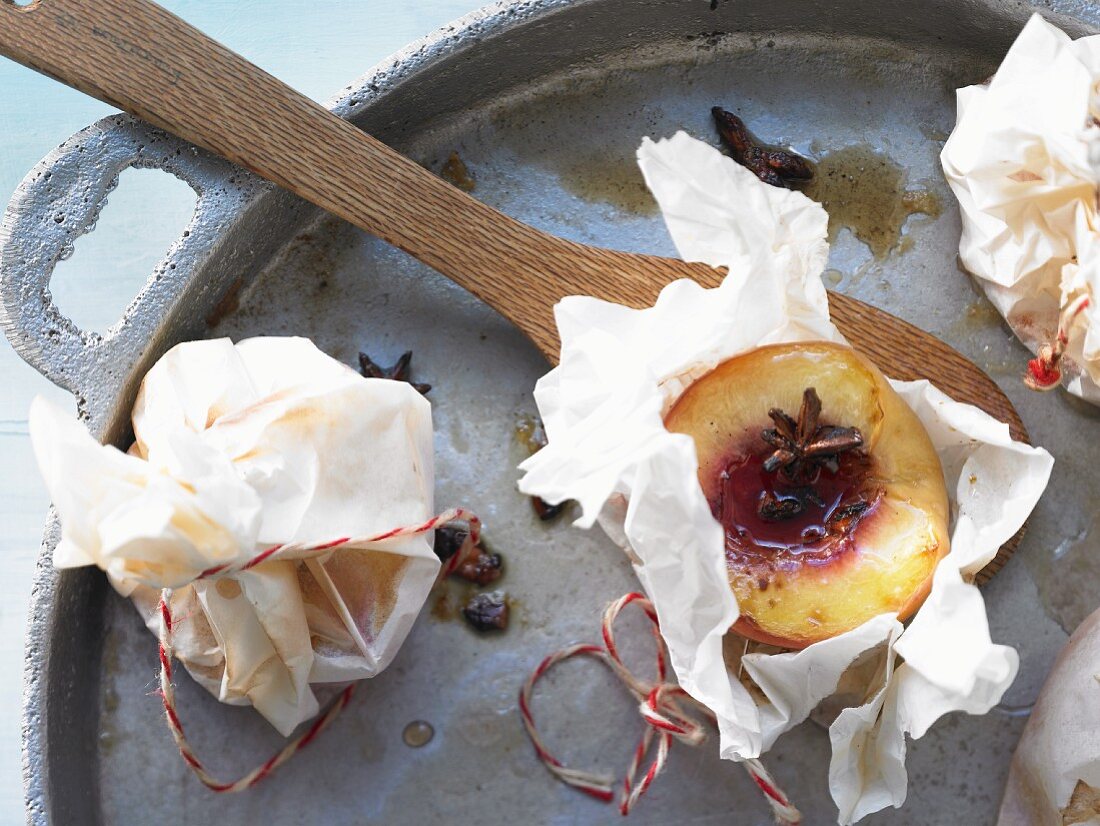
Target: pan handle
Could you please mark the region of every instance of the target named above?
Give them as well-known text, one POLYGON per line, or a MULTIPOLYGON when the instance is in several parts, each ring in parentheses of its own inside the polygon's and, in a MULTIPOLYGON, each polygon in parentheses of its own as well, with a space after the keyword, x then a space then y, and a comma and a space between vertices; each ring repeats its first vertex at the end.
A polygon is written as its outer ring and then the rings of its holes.
POLYGON ((105 118, 74 135, 37 165, 20 184, 0 224, 0 326, 19 355, 47 378, 76 395, 79 407, 106 415, 139 361, 157 347, 156 332, 177 303, 186 285, 186 276, 213 245, 221 222, 210 219, 210 213, 224 214, 256 191, 256 187, 231 183, 254 178, 226 162, 130 116, 121 115, 105 118), (56 264, 70 253, 75 239, 91 230, 121 172, 129 167, 161 169, 177 176, 195 189, 198 199, 194 216, 181 238, 173 245, 119 320, 104 334, 83 331, 57 309, 48 286, 56 264), (208 208, 215 196, 220 204, 215 211, 208 208))

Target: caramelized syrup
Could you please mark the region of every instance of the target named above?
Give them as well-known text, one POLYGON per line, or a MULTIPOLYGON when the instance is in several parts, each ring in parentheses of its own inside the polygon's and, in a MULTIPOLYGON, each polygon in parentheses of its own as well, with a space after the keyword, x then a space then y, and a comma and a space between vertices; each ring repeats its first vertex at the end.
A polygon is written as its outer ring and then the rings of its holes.
POLYGON ((870 458, 863 453, 853 451, 840 455, 836 471, 823 466, 805 483, 792 481, 782 471, 766 472, 763 467, 766 454, 736 456, 720 475, 717 499, 711 503, 712 511, 725 528, 727 557, 730 562, 748 557, 758 561, 771 561, 777 563, 797 557, 810 564, 826 562, 844 550, 857 522, 871 511, 876 498, 868 485, 871 474, 870 458), (795 498, 802 504, 802 511, 788 518, 774 521, 761 517, 760 504, 768 496, 781 500, 795 498), (845 511, 861 511, 845 519, 845 511))
POLYGON ((841 229, 847 227, 857 239, 868 245, 877 260, 884 260, 893 249, 902 252, 903 229, 909 216, 920 213, 935 219, 942 213, 942 205, 934 192, 926 188, 908 189, 906 169, 870 145, 862 144, 833 150, 817 160, 814 178, 802 187, 805 194, 822 205, 829 214, 829 242, 833 242, 841 229))

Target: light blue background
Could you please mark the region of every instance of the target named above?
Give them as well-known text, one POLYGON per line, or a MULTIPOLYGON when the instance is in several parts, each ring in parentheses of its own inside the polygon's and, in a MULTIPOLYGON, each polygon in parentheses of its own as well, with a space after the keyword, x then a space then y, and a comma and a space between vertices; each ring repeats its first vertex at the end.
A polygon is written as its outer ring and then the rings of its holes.
MULTIPOLYGON (((476 0, 423 0, 412 4, 385 0, 330 0, 324 3, 306 3, 299 0, 161 0, 169 9, 304 93, 320 101, 330 97, 377 62, 413 40, 476 8, 476 0)), ((66 396, 22 362, 6 342, 0 339, 0 473, 0 723, 0 824, 25 823, 19 743, 22 683, 22 653, 32 574, 48 500, 35 468, 27 435, 26 414, 31 398, 39 392, 64 401, 66 396)), ((95 232, 77 243, 75 256, 59 269, 51 288, 61 309, 85 328, 103 330, 114 322, 190 215, 193 198, 188 187, 161 173, 125 172, 95 232)), ((0 57, 0 191, 6 199, 36 162, 72 133, 114 110, 109 107, 0 57)))

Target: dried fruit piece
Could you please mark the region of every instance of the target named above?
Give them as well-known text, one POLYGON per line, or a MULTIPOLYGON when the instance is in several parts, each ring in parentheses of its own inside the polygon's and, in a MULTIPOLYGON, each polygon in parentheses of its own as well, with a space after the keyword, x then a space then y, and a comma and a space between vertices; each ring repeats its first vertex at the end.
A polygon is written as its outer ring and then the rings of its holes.
POLYGON ((450 575, 458 577, 481 586, 485 586, 499 579, 503 573, 503 560, 500 554, 491 552, 482 544, 483 540, 475 544, 469 543, 469 531, 465 528, 453 525, 445 525, 436 529, 433 550, 441 562, 446 562, 461 553, 460 559, 454 560, 453 569, 450 575))
POLYGON ((564 511, 570 500, 567 500, 555 505, 551 505, 541 498, 536 496, 531 496, 531 503, 536 514, 541 521, 550 521, 558 517, 564 511))
POLYGON ((470 535, 468 529, 452 524, 446 524, 435 529, 433 548, 434 552, 441 562, 445 562, 461 550, 470 535))
POLYGON ((463 609, 463 614, 467 622, 478 631, 484 631, 506 630, 509 618, 509 609, 506 595, 501 591, 475 594, 463 609))
POLYGON ((480 544, 473 548, 467 559, 460 564, 453 575, 457 576, 481 586, 487 585, 499 579, 503 573, 503 562, 500 554, 489 552, 480 544))

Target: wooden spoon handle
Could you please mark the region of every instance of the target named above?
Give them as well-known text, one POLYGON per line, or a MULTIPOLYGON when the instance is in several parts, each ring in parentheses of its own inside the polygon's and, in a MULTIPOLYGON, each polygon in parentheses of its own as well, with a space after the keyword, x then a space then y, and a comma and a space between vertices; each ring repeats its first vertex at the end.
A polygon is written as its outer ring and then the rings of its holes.
MULTIPOLYGON (((0 52, 250 169, 406 251, 477 295, 522 329, 554 363, 558 357, 558 339, 551 308, 563 295, 587 294, 636 307, 651 305, 662 286, 677 278, 689 277, 706 286, 717 286, 722 274, 702 264, 587 247, 538 231, 479 202, 272 77, 149 0, 37 0, 25 8, 0 0, 0 52)), ((949 346, 882 311, 835 293, 830 297, 834 320, 849 340, 896 378, 929 377, 957 399, 977 404, 1013 426, 1015 436, 1024 434, 1018 416, 994 383, 949 346)))
MULTIPOLYGON (((702 264, 588 247, 538 231, 479 202, 298 93, 149 0, 34 0, 28 7, 0 0, 0 53, 51 76, 251 170, 413 255, 482 299, 523 330, 552 362, 558 361, 558 338, 551 308, 563 295, 586 294, 636 307, 652 304, 662 286, 677 278, 689 277, 706 286, 717 286, 722 274, 702 264)), ((829 297, 835 322, 851 343, 896 378, 929 378, 957 399, 976 404, 1009 424, 1016 438, 1027 438, 1017 413, 995 383, 948 345, 876 308, 835 293, 829 297)), ((993 570, 1015 545, 1010 542, 987 571, 993 570)))
MULTIPOLYGON (((652 297, 652 271, 667 265, 640 262, 643 257, 592 249, 541 232, 479 202, 312 101, 149 0, 38 0, 25 8, 0 0, 0 53, 133 114, 247 168, 406 251, 480 297, 522 328, 549 356, 556 357, 557 338, 551 308, 561 296, 579 292, 620 299, 640 290, 652 297)), ((665 282, 682 275, 671 260, 665 282)))

